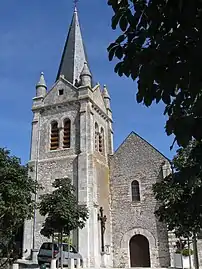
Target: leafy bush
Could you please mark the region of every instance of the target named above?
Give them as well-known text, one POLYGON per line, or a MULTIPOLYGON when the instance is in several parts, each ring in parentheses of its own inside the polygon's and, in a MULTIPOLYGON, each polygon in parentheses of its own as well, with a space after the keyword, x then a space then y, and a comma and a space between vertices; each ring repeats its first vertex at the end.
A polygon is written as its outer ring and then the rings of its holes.
POLYGON ((178 240, 176 243, 175 247, 177 248, 175 252, 175 253, 180 254, 183 256, 188 256, 193 254, 193 250, 188 248, 187 247, 187 241, 185 240, 178 240))
POLYGON ((177 249, 176 252, 178 254, 182 254, 182 256, 186 256, 186 257, 190 255, 193 255, 193 250, 191 249, 186 249, 188 248, 181 250, 177 249))

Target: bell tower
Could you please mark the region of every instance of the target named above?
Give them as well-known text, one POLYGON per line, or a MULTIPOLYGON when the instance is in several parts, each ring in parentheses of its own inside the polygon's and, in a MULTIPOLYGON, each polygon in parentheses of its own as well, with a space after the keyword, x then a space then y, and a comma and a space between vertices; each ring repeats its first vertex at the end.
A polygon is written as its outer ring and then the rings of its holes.
MULTIPOLYGON (((63 52, 55 84, 51 87, 48 91, 43 72, 36 86, 36 97, 33 98, 33 104, 32 109, 33 113, 32 130, 31 151, 29 165, 33 167, 32 172, 29 174, 42 185, 43 190, 40 190, 36 197, 37 202, 41 194, 52 191, 52 182, 57 178, 70 177, 77 191, 78 203, 86 205, 89 211, 89 218, 84 229, 73 232, 73 243, 81 254, 87 267, 96 267, 104 264, 110 266, 112 263, 112 254, 110 253, 111 243, 111 224, 110 205, 109 182, 109 155, 113 154, 113 142, 112 115, 110 103, 110 96, 106 86, 102 87, 98 84, 94 84, 89 66, 79 23, 77 9, 75 8, 63 52), (101 243, 102 239, 100 225, 98 217, 100 207, 102 207, 106 216, 104 240, 104 247, 101 243), (106 249, 109 251, 106 255, 106 249)), ((24 239, 23 246, 24 256, 30 255, 32 249, 39 249, 42 243, 49 241, 40 234, 43 222, 43 218, 36 209, 36 211, 33 219, 25 222, 24 229, 24 239)))

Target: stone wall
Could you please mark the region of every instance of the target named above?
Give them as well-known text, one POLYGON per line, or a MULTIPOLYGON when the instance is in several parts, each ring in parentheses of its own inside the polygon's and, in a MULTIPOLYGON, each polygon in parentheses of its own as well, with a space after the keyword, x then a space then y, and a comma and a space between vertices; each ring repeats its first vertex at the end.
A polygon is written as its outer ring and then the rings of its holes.
MULTIPOLYGON (((34 114, 32 134, 31 155, 31 159, 29 163, 33 170, 29 175, 34 179, 36 179, 43 189, 38 191, 37 198, 38 202, 41 195, 52 191, 52 184, 55 179, 69 177, 72 181, 75 187, 77 188, 78 182, 78 161, 77 157, 79 148, 80 129, 79 122, 79 114, 80 104, 77 100, 57 105, 53 104, 57 101, 61 101, 56 99, 61 98, 58 94, 58 90, 57 86, 51 90, 45 99, 46 106, 41 107, 39 111, 34 110, 34 114), (58 150, 50 150, 50 139, 51 123, 53 120, 58 122, 60 138, 60 145, 58 150), (63 123, 66 118, 71 119, 71 147, 63 149, 63 123)), ((34 221, 30 220, 25 222, 24 231, 23 249, 26 257, 30 255, 30 250, 33 246, 33 229, 34 221)), ((43 238, 40 233, 44 219, 37 210, 36 214, 35 229, 34 233, 35 237, 35 245, 34 247, 38 249, 43 242, 48 239, 43 238)), ((73 90, 70 88, 63 84, 63 87, 67 96, 73 90)), ((77 239, 76 237, 73 244, 77 244, 77 239)), ((61 87, 60 82, 58 85, 61 87)))
POLYGON ((140 234, 146 237, 149 242, 151 265, 153 267, 165 267, 169 266, 169 253, 167 233, 166 229, 163 224, 158 222, 154 214, 157 207, 157 204, 153 194, 152 187, 154 183, 162 178, 162 174, 161 167, 164 162, 168 162, 166 158, 144 140, 134 133, 131 133, 115 153, 110 162, 110 179, 112 220, 114 267, 126 267, 130 266, 129 242, 133 235, 140 234), (137 180, 139 182, 140 190, 140 202, 133 202, 131 195, 131 184, 133 180, 137 180))

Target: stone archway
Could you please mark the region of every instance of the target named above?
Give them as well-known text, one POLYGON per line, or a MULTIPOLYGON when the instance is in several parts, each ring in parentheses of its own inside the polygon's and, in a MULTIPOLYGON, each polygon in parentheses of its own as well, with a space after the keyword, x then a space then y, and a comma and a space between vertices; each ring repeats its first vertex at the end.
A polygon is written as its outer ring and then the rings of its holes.
POLYGON ((123 236, 120 243, 121 254, 123 257, 122 259, 125 267, 131 267, 130 256, 130 246, 129 246, 131 238, 136 235, 140 235, 145 236, 149 243, 150 253, 150 267, 159 267, 159 265, 157 261, 157 249, 156 240, 152 233, 148 230, 143 228, 137 227, 127 231, 123 236))
POLYGON ((146 237, 142 235, 138 234, 139 235, 134 235, 130 240, 129 244, 130 252, 130 263, 131 267, 150 267, 151 263, 150 262, 150 256, 149 243, 146 237))

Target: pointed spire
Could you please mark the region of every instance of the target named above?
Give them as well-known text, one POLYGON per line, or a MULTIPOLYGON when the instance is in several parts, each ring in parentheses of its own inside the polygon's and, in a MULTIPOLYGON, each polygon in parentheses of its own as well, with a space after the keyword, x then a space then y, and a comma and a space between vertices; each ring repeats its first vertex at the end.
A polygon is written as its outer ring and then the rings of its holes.
POLYGON ((84 62, 87 62, 87 58, 81 32, 78 16, 78 14, 76 6, 75 7, 71 24, 69 30, 63 53, 58 72, 56 81, 57 80, 59 79, 60 75, 64 75, 65 79, 74 84, 76 79, 79 80, 80 75, 84 65, 84 62))
POLYGON ((47 86, 45 81, 44 74, 45 73, 41 72, 39 81, 38 82, 36 85, 36 96, 45 96, 46 94, 47 86))
POLYGON ((84 76, 84 75, 92 77, 91 73, 88 66, 87 62, 84 62, 84 65, 82 70, 80 76, 84 76))
POLYGON ((110 96, 108 91, 106 85, 104 85, 103 92, 103 97, 107 99, 110 99, 110 96))
POLYGON ((92 76, 88 66, 87 62, 84 62, 84 65, 80 75, 81 83, 82 86, 90 86, 91 88, 92 84, 92 76))
POLYGON ((44 74, 45 73, 41 72, 39 81, 38 82, 36 85, 36 88, 41 87, 43 87, 47 89, 47 86, 45 81, 44 74))
POLYGON ((110 99, 111 99, 108 91, 106 85, 104 85, 103 92, 104 93, 102 93, 105 105, 108 110, 111 110, 110 105, 110 99))

